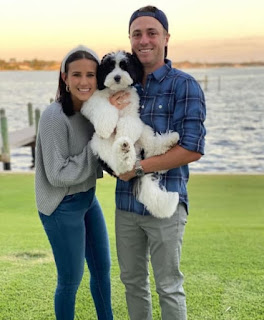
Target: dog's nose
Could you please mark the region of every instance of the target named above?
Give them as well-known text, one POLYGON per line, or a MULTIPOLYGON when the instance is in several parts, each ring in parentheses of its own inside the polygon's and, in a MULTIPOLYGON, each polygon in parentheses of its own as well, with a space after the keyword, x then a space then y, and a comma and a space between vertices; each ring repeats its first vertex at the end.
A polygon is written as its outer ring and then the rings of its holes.
POLYGON ((118 84, 120 82, 121 78, 121 76, 120 75, 116 75, 114 78, 114 79, 118 84))

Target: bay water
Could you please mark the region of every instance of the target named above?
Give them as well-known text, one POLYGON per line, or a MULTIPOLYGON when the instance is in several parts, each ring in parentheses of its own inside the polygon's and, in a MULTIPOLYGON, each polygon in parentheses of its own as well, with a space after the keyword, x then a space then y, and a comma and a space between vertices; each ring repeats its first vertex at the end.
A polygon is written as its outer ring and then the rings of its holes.
MULTIPOLYGON (((207 109, 207 118, 205 123, 207 131, 205 154, 200 161, 190 164, 190 172, 225 173, 264 173, 264 67, 245 67, 243 68, 228 68, 194 69, 183 70, 198 79, 205 93, 207 109), (203 81, 207 76, 208 82, 206 87, 203 81)), ((51 99, 55 98, 58 80, 59 71, 1 71, 0 76, 0 108, 5 110, 8 121, 9 131, 14 131, 28 126, 27 103, 32 103, 34 109, 39 108, 41 112, 46 108, 51 99)), ((11 165, 12 171, 31 171, 32 158, 30 147, 11 149, 11 165)), ((4 170, 1 162, 0 164, 0 171, 4 170)))

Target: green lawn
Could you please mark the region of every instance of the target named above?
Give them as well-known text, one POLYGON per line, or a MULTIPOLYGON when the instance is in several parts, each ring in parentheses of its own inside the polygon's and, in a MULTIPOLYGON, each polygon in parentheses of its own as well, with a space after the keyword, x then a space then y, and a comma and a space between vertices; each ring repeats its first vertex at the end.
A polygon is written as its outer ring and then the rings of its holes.
MULTIPOLYGON (((190 211, 184 239, 181 268, 185 276, 185 289, 187 297, 188 320, 264 320, 264 314, 264 175, 196 175, 191 176, 189 185, 190 211)), ((56 272, 49 244, 36 212, 34 196, 34 174, 12 174, 0 173, 0 320, 53 320, 53 293, 56 282, 56 272)), ((116 320, 127 320, 127 316, 124 292, 124 288, 119 279, 119 271, 115 249, 114 222, 114 178, 107 177, 98 181, 97 194, 104 211, 109 232, 112 256, 112 291, 114 316, 116 320)), ((77 298, 76 319, 83 320, 95 320, 96 316, 91 297, 88 290, 88 274, 86 270, 77 298)), ((153 278, 151 278, 153 286, 153 320, 160 319, 158 298, 155 292, 153 278)))

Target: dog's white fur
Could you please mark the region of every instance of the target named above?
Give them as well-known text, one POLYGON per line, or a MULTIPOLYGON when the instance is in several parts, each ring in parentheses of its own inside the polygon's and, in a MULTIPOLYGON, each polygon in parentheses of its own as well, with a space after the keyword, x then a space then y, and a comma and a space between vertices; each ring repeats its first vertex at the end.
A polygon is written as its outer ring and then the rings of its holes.
MULTIPOLYGON (((171 132, 159 135, 154 133, 152 128, 143 123, 139 116, 139 97, 135 88, 131 86, 133 82, 128 72, 121 69, 118 65, 122 59, 128 59, 124 52, 117 52, 110 57, 116 61, 115 69, 106 76, 104 84, 106 88, 102 90, 96 90, 94 94, 83 105, 81 112, 86 117, 93 123, 95 130, 91 143, 91 147, 95 155, 99 156, 117 175, 124 173, 133 169, 137 157, 142 149, 144 149, 145 158, 165 153, 178 142, 179 136, 177 132, 171 132), (121 90, 129 93, 129 105, 123 109, 119 110, 109 102, 110 95, 121 90), (118 84, 114 79, 118 74, 121 78, 118 84)), ((152 174, 146 174, 140 178, 140 181, 136 196, 139 201, 144 204, 150 213, 157 218, 167 218, 172 216, 176 209, 179 201, 179 196, 177 192, 168 192, 165 188, 161 188, 159 184, 159 179, 154 178, 152 174)))

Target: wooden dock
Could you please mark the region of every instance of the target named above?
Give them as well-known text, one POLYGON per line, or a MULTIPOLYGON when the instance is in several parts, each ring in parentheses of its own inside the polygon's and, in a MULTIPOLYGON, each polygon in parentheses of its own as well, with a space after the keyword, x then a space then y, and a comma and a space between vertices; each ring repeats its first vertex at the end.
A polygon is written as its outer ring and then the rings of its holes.
POLYGON ((35 128, 34 126, 30 126, 30 127, 22 129, 12 132, 9 133, 9 144, 11 149, 14 148, 16 148, 28 146, 35 146, 36 136, 35 128))
POLYGON ((36 135, 38 127, 38 122, 40 117, 40 113, 39 109, 35 109, 35 125, 33 125, 33 112, 32 105, 30 102, 28 105, 28 109, 29 123, 28 127, 24 128, 14 131, 9 132, 8 129, 7 119, 5 115, 5 112, 2 108, 0 111, 0 123, 1 127, 0 136, 0 161, 3 162, 3 166, 4 170, 11 170, 10 150, 15 148, 26 147, 31 147, 32 157, 32 168, 35 164, 35 153, 36 135))

